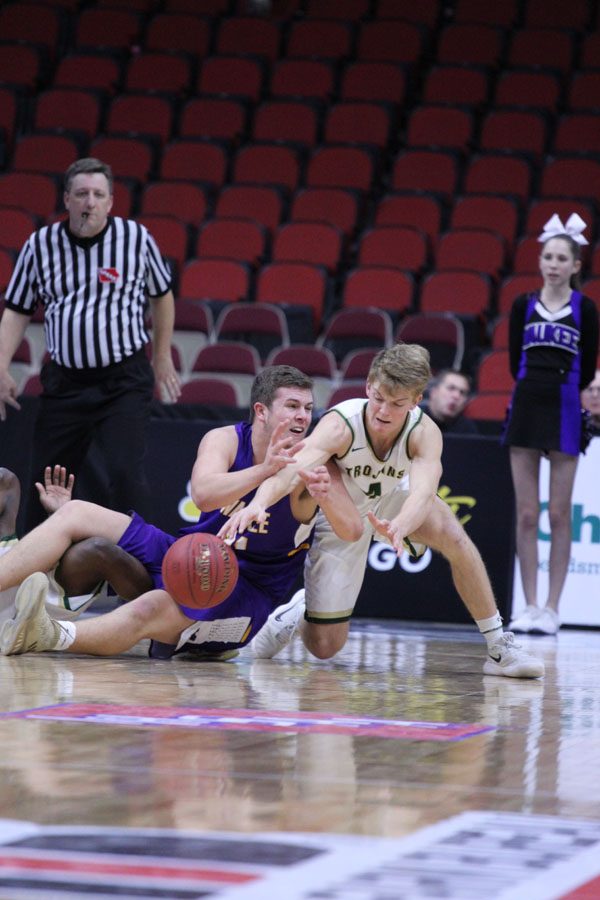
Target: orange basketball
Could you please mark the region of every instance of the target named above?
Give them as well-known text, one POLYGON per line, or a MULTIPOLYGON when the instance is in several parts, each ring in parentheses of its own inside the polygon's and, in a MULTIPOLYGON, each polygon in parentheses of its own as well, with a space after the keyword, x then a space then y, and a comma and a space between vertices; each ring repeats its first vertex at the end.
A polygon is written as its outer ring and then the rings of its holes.
POLYGON ((221 538, 209 533, 198 532, 181 537, 169 548, 162 562, 162 572, 165 589, 182 608, 183 612, 213 607, 225 600, 233 590, 237 582, 239 573, 238 562, 234 552, 221 538))

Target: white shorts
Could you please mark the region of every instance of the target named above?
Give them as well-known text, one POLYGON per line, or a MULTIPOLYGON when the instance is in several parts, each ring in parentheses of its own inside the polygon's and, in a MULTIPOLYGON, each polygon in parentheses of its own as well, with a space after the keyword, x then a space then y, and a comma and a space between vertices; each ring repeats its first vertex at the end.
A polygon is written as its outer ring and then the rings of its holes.
MULTIPOLYGON (((324 515, 319 513, 315 527, 315 534, 304 568, 305 597, 308 621, 327 623, 348 620, 352 614, 363 582, 369 549, 375 531, 364 513, 364 533, 358 541, 346 542, 337 537, 324 515)), ((407 491, 395 490, 370 507, 378 518, 391 519, 397 515, 408 495, 407 491)), ((425 550, 424 545, 411 544, 408 552, 419 557, 425 550)), ((378 534, 376 539, 386 541, 386 537, 378 534)))
MULTIPOLYGON (((56 581, 54 577, 54 571, 47 573, 50 586, 45 606, 48 613, 53 619, 72 620, 77 618, 96 600, 106 595, 107 586, 105 582, 99 583, 91 593, 76 597, 68 597, 62 588, 56 581)), ((13 617, 15 613, 15 597, 18 590, 18 585, 0 592, 0 622, 13 617)), ((9 543, 0 541, 0 555, 10 550, 17 542, 13 541, 9 543)))

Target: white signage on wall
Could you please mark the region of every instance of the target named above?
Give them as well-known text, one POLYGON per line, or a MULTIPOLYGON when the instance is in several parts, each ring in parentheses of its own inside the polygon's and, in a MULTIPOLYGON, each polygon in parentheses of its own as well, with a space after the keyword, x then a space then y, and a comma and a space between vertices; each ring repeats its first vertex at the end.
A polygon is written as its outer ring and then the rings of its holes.
MULTIPOLYGON (((563 624, 600 626, 600 437, 592 439, 586 454, 580 457, 575 482, 572 501, 572 542, 569 569, 559 608, 560 619, 563 624)), ((540 516, 538 536, 538 605, 544 605, 547 596, 550 543, 550 532, 548 512, 549 484, 549 463, 543 459, 540 476, 540 496, 543 504, 540 516)), ((519 567, 517 559, 516 563, 513 596, 513 615, 518 614, 525 606, 519 567)))

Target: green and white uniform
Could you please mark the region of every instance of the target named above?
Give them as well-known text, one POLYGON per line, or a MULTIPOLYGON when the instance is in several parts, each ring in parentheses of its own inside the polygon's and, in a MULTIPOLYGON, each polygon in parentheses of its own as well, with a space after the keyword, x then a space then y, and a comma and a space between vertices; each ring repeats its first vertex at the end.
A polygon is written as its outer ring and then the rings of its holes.
MULTIPOLYGON (((337 537, 323 513, 318 513, 313 542, 306 561, 304 575, 307 619, 316 623, 345 621, 350 618, 362 585, 370 544, 375 531, 367 518, 367 512, 371 511, 379 518, 392 519, 398 514, 407 496, 411 463, 407 448, 408 437, 423 417, 422 409, 416 407, 408 413, 405 423, 385 459, 378 458, 370 442, 365 425, 367 399, 351 399, 334 406, 326 415, 340 415, 348 425, 352 433, 352 443, 344 456, 335 458, 345 485, 364 521, 364 533, 357 542, 346 542, 337 537)), ((425 547, 408 544, 410 555, 421 555, 425 547)), ((377 535, 379 540, 386 540, 385 536, 377 535)))
MULTIPOLYGON (((76 619, 83 612, 95 601, 106 594, 106 582, 102 582, 89 594, 70 598, 55 580, 53 571, 47 573, 50 585, 45 608, 53 619, 70 620, 76 619)), ((18 585, 0 592, 0 622, 12 617, 15 612, 15 596, 18 589, 18 585)), ((18 543, 18 539, 16 535, 0 536, 0 556, 7 552, 18 543)))

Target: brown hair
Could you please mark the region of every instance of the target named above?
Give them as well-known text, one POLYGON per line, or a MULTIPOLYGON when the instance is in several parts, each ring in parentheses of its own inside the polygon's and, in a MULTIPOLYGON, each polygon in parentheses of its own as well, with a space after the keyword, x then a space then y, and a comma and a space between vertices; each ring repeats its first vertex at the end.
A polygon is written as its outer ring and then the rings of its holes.
MULTIPOLYGON (((569 245, 574 261, 579 261, 581 258, 581 245, 576 241, 567 233, 563 233, 549 236, 547 240, 543 242, 541 253, 543 253, 545 246, 549 241, 557 238, 564 241, 569 245)), ((574 290, 581 290, 581 283, 580 270, 579 272, 573 273, 570 278, 570 287, 574 290)))
POLYGON ((80 174, 102 174, 107 178, 109 189, 109 194, 113 194, 114 177, 111 166, 95 158, 81 158, 72 163, 66 171, 64 179, 64 188, 65 192, 69 192, 74 178, 80 174))
POLYGON ((284 387, 293 387, 301 389, 312 390, 313 386, 313 380, 295 367, 287 365, 266 366, 255 378, 252 385, 250 399, 250 423, 254 418, 254 405, 258 402, 270 409, 278 389, 284 387))

